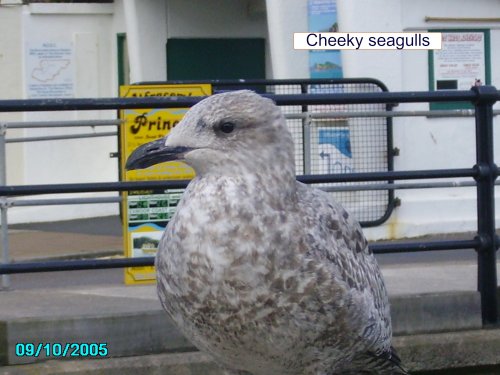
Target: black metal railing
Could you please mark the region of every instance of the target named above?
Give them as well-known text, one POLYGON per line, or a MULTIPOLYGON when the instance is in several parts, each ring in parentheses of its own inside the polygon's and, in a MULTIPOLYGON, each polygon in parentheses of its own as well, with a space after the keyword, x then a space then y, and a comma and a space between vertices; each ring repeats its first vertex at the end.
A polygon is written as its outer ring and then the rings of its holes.
MULTIPOLYGON (((458 91, 447 90, 437 91, 361 93, 311 94, 284 94, 280 95, 262 94, 272 99, 279 105, 295 105, 299 106, 303 104, 312 105, 345 104, 380 103, 393 103, 440 102, 458 101, 475 103, 483 98, 498 98, 498 92, 493 86, 478 86, 477 89, 458 91), (496 92, 496 96, 491 91, 496 92)), ((192 106, 205 97, 143 97, 141 98, 99 98, 51 99, 22 99, 0 100, 0 112, 33 112, 79 110, 100 110, 146 108, 183 108, 192 106)))
MULTIPOLYGON (((342 105, 341 111, 352 116, 341 118, 329 114, 339 112, 339 106, 331 105, 310 106, 305 103, 301 105, 281 105, 287 124, 294 140, 295 151, 296 174, 329 173, 345 173, 345 169, 360 172, 377 172, 393 170, 392 116, 358 116, 373 112, 383 112, 392 110, 392 104, 370 103, 342 105), (337 139, 339 149, 345 157, 341 162, 331 163, 331 147, 333 139, 337 139), (347 142, 338 139, 339 134, 343 134, 347 142), (330 140, 325 140, 325 134, 330 134, 330 140), (327 117, 317 118, 320 114, 327 117)), ((137 84, 145 90, 142 94, 146 96, 158 94, 156 87, 161 91, 165 84, 171 87, 178 84, 197 86, 204 84, 211 86, 213 93, 217 93, 242 89, 251 89, 262 95, 285 95, 323 93, 373 93, 389 91, 381 81, 370 78, 346 78, 344 79, 331 79, 239 80, 176 81, 154 82, 144 82, 137 84)), ((385 222, 390 216, 395 206, 394 189, 379 191, 364 191, 354 194, 331 193, 349 210, 356 210, 358 220, 363 227, 378 226, 385 222)), ((40 141, 40 137, 29 137, 40 141)))
MULTIPOLYGON (((496 252, 500 242, 495 233, 495 208, 494 185, 500 171, 494 163, 493 130, 493 104, 500 99, 500 93, 493 86, 479 86, 467 91, 405 92, 395 92, 331 94, 266 95, 280 105, 296 105, 374 103, 433 102, 459 101, 473 103, 475 111, 476 147, 476 164, 470 168, 460 169, 376 172, 335 175, 317 175, 299 176, 298 179, 306 183, 369 181, 470 177, 476 181, 477 191, 477 233, 475 237, 464 240, 377 244, 370 247, 377 253, 386 253, 454 249, 476 249, 478 256, 478 287, 481 297, 482 321, 485 326, 500 323, 497 298, 496 252)), ((0 112, 66 110, 94 110, 106 109, 188 107, 203 99, 198 97, 162 98, 141 98, 63 99, 0 100, 0 112)), ((0 186, 0 196, 19 196, 40 194, 155 189, 181 188, 186 186, 187 181, 155 181, 151 182, 121 182, 74 184, 16 186, 0 186)), ((143 258, 96 260, 53 261, 4 264, 0 265, 0 274, 126 267, 153 265, 153 258, 143 258)))

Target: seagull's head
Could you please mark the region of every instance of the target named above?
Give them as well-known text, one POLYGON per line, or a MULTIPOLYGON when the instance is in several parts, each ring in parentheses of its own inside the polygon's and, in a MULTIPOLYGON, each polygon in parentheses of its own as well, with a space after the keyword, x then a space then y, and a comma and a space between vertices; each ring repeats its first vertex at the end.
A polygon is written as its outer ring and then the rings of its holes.
POLYGON ((220 174, 238 174, 242 172, 253 171, 258 173, 263 169, 272 169, 273 164, 294 174, 294 165, 293 142, 281 111, 272 101, 248 90, 242 90, 213 95, 194 105, 186 114, 176 127, 171 130, 168 136, 141 146, 134 151, 127 160, 126 169, 130 170, 146 168, 152 165, 167 161, 180 160, 193 167, 198 175, 211 173, 220 174))

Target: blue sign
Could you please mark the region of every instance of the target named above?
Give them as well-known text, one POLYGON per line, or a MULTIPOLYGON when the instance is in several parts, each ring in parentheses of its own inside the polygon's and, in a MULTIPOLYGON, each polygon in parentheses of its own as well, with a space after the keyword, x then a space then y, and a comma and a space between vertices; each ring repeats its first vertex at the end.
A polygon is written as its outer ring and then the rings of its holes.
MULTIPOLYGON (((336 0, 308 0, 308 10, 309 32, 338 32, 336 0)), ((310 78, 343 78, 341 59, 339 50, 328 50, 324 51, 316 50, 311 50, 309 53, 309 62, 310 78)))

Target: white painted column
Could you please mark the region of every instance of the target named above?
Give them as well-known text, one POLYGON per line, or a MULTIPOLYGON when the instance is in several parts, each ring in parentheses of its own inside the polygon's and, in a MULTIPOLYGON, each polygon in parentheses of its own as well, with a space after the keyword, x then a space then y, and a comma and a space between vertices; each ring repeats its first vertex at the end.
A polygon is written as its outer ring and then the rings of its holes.
POLYGON ((128 0, 123 1, 129 55, 130 69, 130 78, 132 82, 165 80, 166 76, 166 40, 167 36, 166 13, 166 4, 165 0, 152 0, 148 1, 128 0))
POLYGON ((129 54, 130 74, 130 82, 138 82, 142 80, 142 61, 140 52, 141 48, 139 34, 139 29, 137 13, 137 0, 124 0, 123 2, 125 19, 127 40, 129 54))
POLYGON ((308 61, 308 51, 299 50, 297 51, 293 49, 293 32, 306 32, 308 27, 307 22, 307 0, 266 0, 268 30, 273 78, 277 79, 296 78, 309 78, 308 61))

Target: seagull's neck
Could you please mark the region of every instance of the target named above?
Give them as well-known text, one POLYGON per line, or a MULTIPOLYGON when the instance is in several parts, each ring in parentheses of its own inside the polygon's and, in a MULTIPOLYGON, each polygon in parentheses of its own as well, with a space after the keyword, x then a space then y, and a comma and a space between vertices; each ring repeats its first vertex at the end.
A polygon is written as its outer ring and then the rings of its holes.
POLYGON ((224 187, 226 182, 230 186, 240 185, 242 189, 255 192, 263 199, 271 201, 275 200, 285 202, 296 202, 296 184, 293 145, 291 138, 287 143, 287 138, 281 143, 281 147, 254 148, 248 147, 242 148, 236 153, 225 153, 208 149, 192 152, 186 155, 186 161, 195 169, 198 181, 224 187))
POLYGON ((294 170, 279 169, 275 164, 260 168, 252 168, 250 171, 243 168, 226 168, 222 170, 212 170, 202 174, 197 174, 196 182, 207 186, 211 186, 211 190, 221 194, 230 194, 233 192, 240 192, 239 197, 245 197, 252 200, 257 200, 261 203, 272 207, 278 210, 285 210, 291 206, 297 201, 296 180, 294 170))

